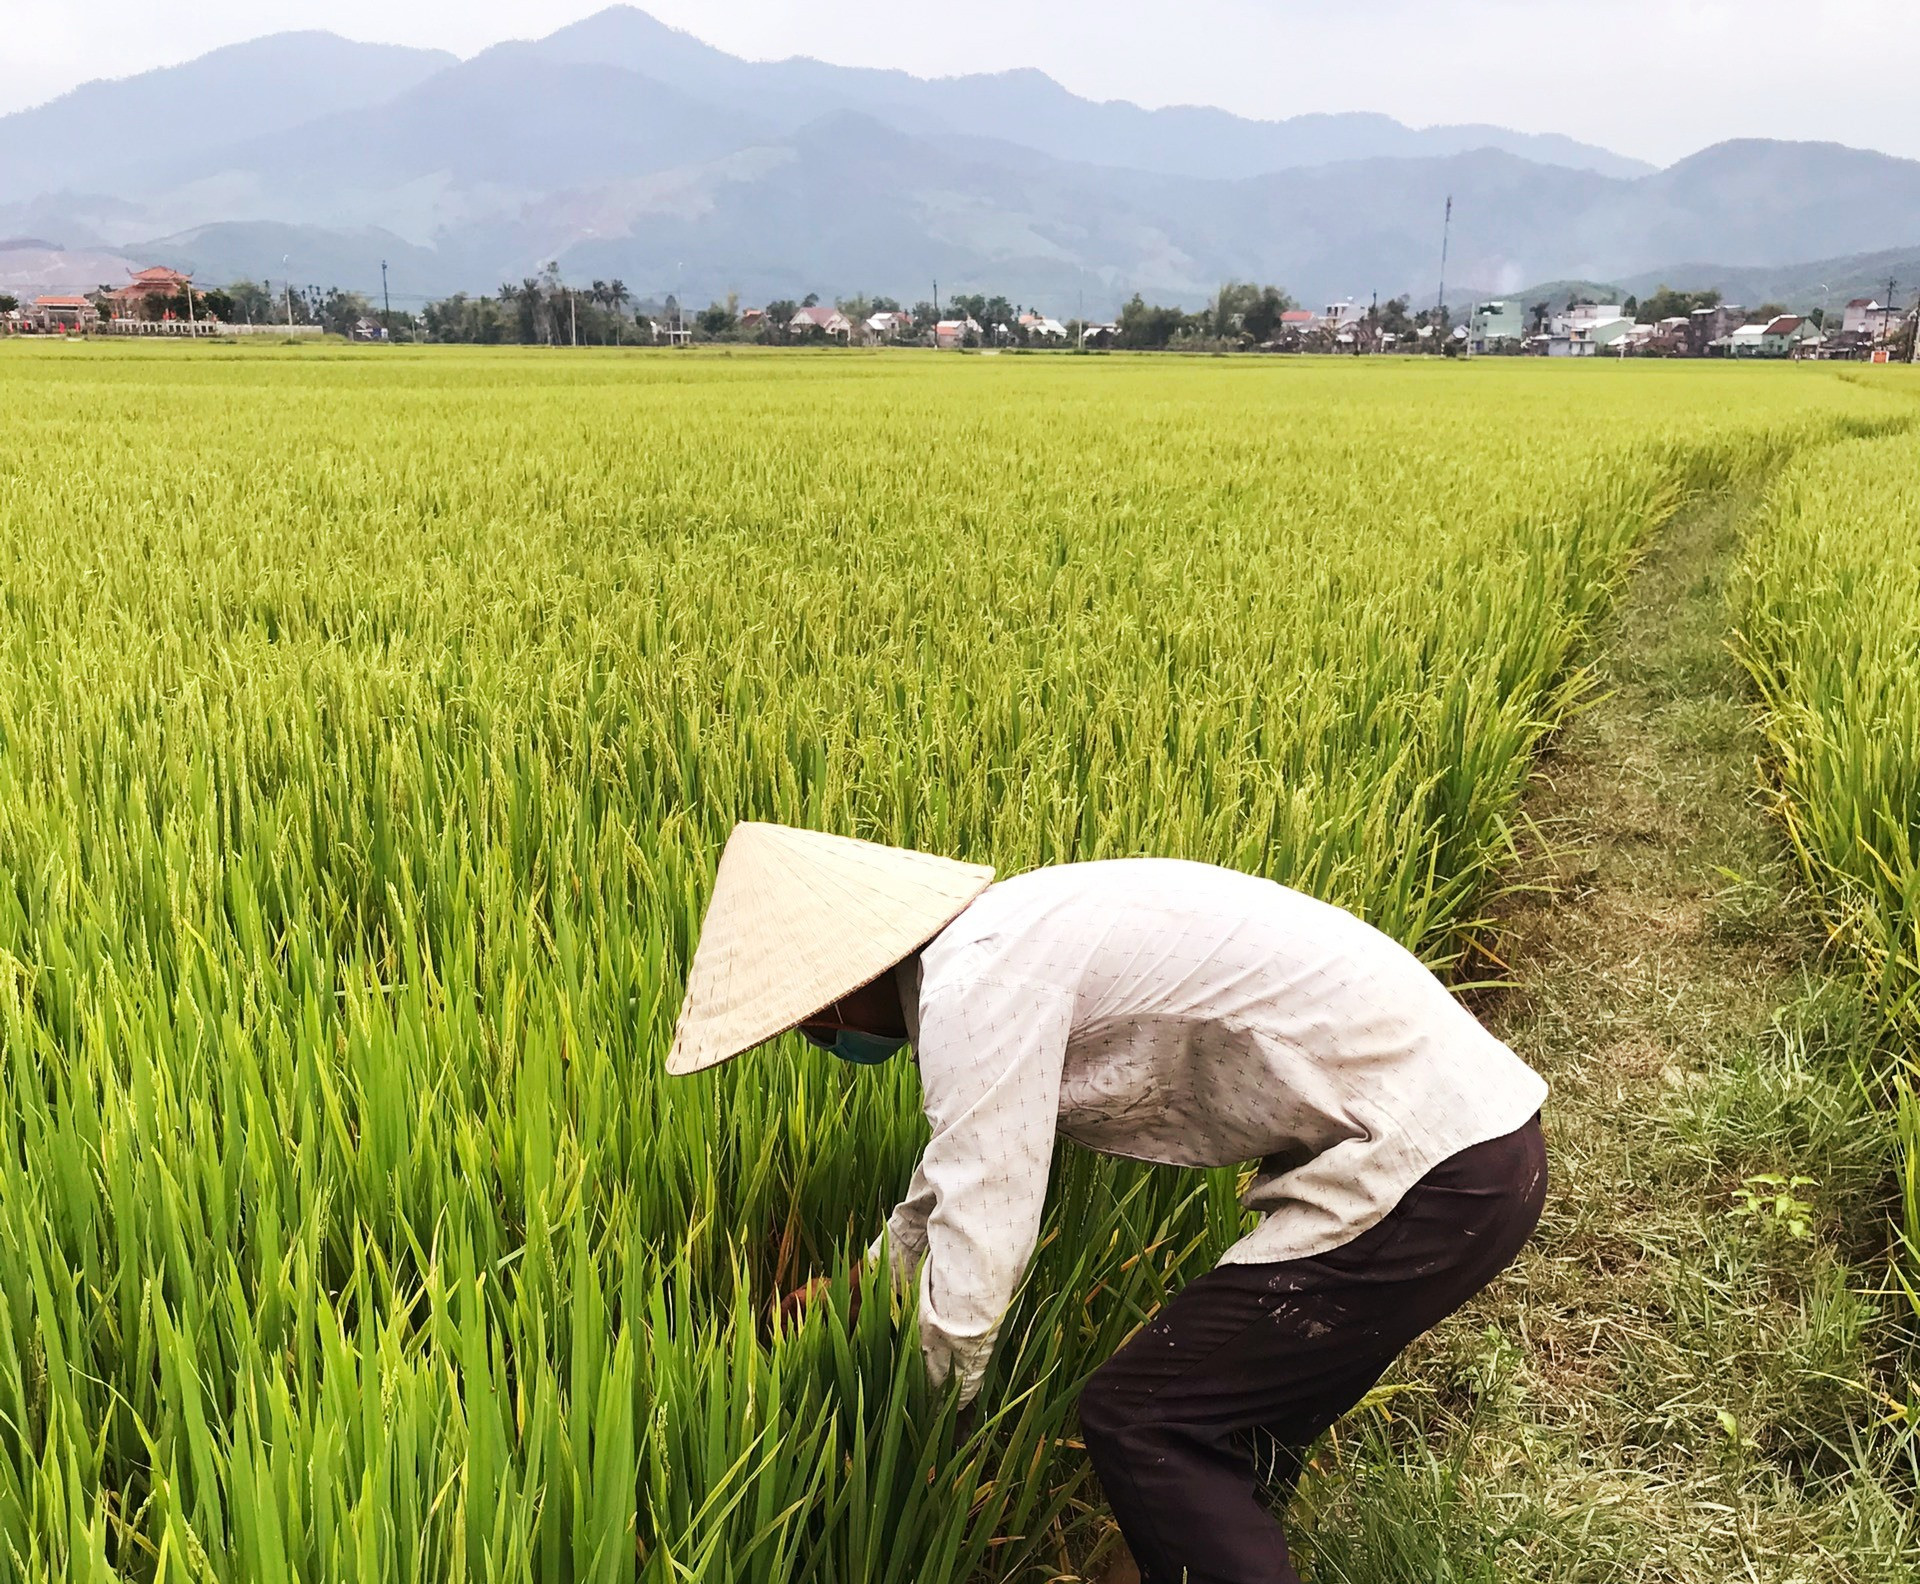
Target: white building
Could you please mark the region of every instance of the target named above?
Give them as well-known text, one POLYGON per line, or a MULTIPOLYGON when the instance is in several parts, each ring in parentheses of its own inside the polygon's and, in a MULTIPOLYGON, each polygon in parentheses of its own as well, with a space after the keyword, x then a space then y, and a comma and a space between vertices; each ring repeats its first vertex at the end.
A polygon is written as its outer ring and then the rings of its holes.
POLYGON ((1577 320, 1568 315, 1562 317, 1555 324, 1564 324, 1564 328, 1556 328, 1547 341, 1548 356, 1577 357, 1591 356, 1610 351, 1617 352, 1636 328, 1634 320, 1616 312, 1604 317, 1583 316, 1577 320))
POLYGON ((1895 332, 1903 319, 1897 309, 1882 305, 1872 299, 1854 299, 1845 306, 1840 333, 1849 336, 1860 335, 1874 340, 1883 339, 1895 332))
POLYGON ((1550 333, 1555 336, 1570 336, 1590 329, 1594 324, 1624 317, 1623 305, 1618 304, 1577 304, 1553 316, 1550 325, 1550 333))
POLYGON ((1527 329, 1525 305, 1516 300, 1504 299, 1476 304, 1473 311, 1471 341, 1476 352, 1483 352, 1502 346, 1516 346, 1526 339, 1527 329))
POLYGON ((863 327, 869 338, 876 340, 891 340, 910 333, 914 327, 911 315, 903 311, 883 310, 874 313, 865 320, 863 327))
POLYGON ((941 320, 935 326, 935 346, 942 349, 957 349, 965 346, 970 338, 976 345, 983 334, 982 328, 970 315, 963 320, 941 320))

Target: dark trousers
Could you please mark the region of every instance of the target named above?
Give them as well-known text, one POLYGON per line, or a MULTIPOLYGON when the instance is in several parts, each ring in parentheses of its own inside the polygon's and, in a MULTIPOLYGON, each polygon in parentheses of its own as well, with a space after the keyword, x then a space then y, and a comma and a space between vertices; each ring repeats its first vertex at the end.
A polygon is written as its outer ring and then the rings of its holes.
POLYGON ((1544 1145, 1537 1118, 1510 1135, 1466 1149, 1426 1174, 1384 1220, 1344 1246, 1318 1256, 1280 1263, 1220 1266, 1191 1283, 1087 1381, 1078 1406, 1085 1443, 1115 1517, 1148 1584, 1298 1584, 1282 1527, 1263 1501, 1256 1456, 1276 1455, 1295 1469, 1307 1445, 1366 1394, 1400 1350, 1464 1304, 1513 1260, 1539 1220, 1547 1184, 1544 1145))

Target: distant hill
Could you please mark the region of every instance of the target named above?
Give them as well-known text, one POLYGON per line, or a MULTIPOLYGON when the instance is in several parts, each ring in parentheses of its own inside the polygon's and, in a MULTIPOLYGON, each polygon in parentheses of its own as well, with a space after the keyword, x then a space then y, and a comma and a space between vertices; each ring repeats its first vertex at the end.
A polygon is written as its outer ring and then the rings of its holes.
POLYGON ((127 281, 130 262, 120 254, 101 249, 67 250, 46 239, 22 237, 0 240, 0 293, 27 299, 44 294, 74 294, 88 292, 102 285, 117 286, 127 281))
POLYGON ((1628 297, 1642 299, 1664 286, 1686 291, 1716 290, 1725 301, 1750 307, 1776 302, 1801 313, 1825 306, 1837 309, 1855 297, 1886 301, 1889 278, 1898 283, 1897 294, 1903 302, 1920 283, 1920 245, 1780 265, 1738 266, 1691 262, 1664 265, 1613 281, 1563 280, 1536 283, 1511 294, 1530 303, 1547 301, 1557 306, 1576 295, 1598 302, 1624 302, 1628 297))
MULTIPOLYGON (((1616 283, 1581 279, 1561 279, 1536 283, 1503 294, 1506 298, 1532 305, 1544 302, 1556 309, 1573 300, 1584 300, 1595 303, 1623 303, 1633 291, 1616 283)), ((1680 284, 1663 280, 1662 284, 1680 284)))
POLYGON ((1233 179, 1301 166, 1379 157, 1437 157, 1490 147, 1543 163, 1617 176, 1647 175, 1653 166, 1569 138, 1482 125, 1411 127, 1381 114, 1309 114, 1278 121, 1252 120, 1211 107, 1183 106, 1150 111, 1122 101, 1095 102, 1073 94, 1039 70, 1022 69, 928 80, 899 71, 842 67, 803 57, 765 62, 739 60, 630 6, 615 6, 558 30, 530 47, 552 61, 623 67, 789 131, 837 110, 854 110, 910 134, 983 134, 1061 159, 1170 175, 1233 179))
POLYGON ((164 154, 176 173, 192 170, 210 151, 246 134, 284 130, 333 112, 382 102, 457 62, 448 52, 356 43, 322 31, 279 34, 216 50, 190 62, 121 79, 89 82, 48 103, 0 118, 0 202, 71 188, 112 191, 111 171, 164 154))
POLYGON ((1725 300, 1749 306, 1775 301, 1802 312, 1825 306, 1838 309, 1851 299, 1863 297, 1885 302, 1889 278, 1897 281, 1897 295, 1903 303, 1920 283, 1920 246, 1916 245, 1782 266, 1740 267, 1700 263, 1673 265, 1629 278, 1625 288, 1641 296, 1664 284, 1691 290, 1716 289, 1725 300))
POLYGON ((1415 129, 1369 114, 1259 122, 1208 109, 1158 110, 1081 99, 1031 70, 933 80, 801 60, 744 62, 629 8, 615 8, 538 40, 500 45, 470 60, 351 44, 324 34, 280 35, 121 83, 100 83, 0 122, 0 231, 193 268, 205 280, 239 274, 374 290, 387 258, 398 305, 456 289, 491 290, 554 259, 571 279, 620 276, 636 293, 700 299, 738 290, 744 300, 870 290, 912 299, 942 289, 996 291, 1064 313, 1111 314, 1130 293, 1196 306, 1227 277, 1277 281, 1308 301, 1437 292, 1443 210, 1453 200, 1448 296, 1513 292, 1526 280, 1650 280, 1675 259, 1727 259, 1720 271, 1787 270, 1809 255, 1876 254, 1920 239, 1920 163, 1835 145, 1736 140, 1657 172, 1566 140, 1474 127, 1415 129))

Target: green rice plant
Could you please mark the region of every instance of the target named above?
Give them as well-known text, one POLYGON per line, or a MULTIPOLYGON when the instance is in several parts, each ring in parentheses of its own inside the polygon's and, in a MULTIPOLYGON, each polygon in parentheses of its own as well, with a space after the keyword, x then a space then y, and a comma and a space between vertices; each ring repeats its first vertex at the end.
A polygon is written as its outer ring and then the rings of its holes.
POLYGON ((660 1070, 713 863, 733 821, 773 818, 1022 867, 1154 852, 1255 870, 1346 904, 1444 966, 1470 945, 1534 751, 1585 693, 1584 641, 1643 544, 1680 502, 1885 416, 1885 396, 1808 370, 1290 365, 1244 361, 619 356, 72 346, 0 348, 9 444, 0 450, 0 1576, 137 1579, 957 1580, 1070 1576, 1103 1523, 1071 1414, 1085 1374, 1243 1230, 1233 1172, 1162 1172, 1062 1147, 1043 1242, 972 1414, 925 1385, 909 1308, 845 1276, 906 1181, 925 1133, 912 1068, 853 1075, 792 1039, 702 1078, 667 1083, 660 1070), (793 1326, 772 1318, 782 1289, 839 1272, 830 1298, 793 1326))
POLYGON ((1896 1112, 1905 1164, 1902 1286, 1920 1311, 1913 1261, 1920 1256, 1920 1196, 1914 1188, 1920 1136, 1910 1085, 1920 1045, 1920 562, 1913 525, 1920 519, 1920 444, 1905 426, 1889 438, 1836 444, 1794 465, 1774 488, 1748 546, 1739 598, 1744 619, 1737 649, 1761 696, 1779 814, 1804 873, 1822 904, 1836 942, 1860 966, 1871 1003, 1884 1023, 1881 1092, 1896 1112))

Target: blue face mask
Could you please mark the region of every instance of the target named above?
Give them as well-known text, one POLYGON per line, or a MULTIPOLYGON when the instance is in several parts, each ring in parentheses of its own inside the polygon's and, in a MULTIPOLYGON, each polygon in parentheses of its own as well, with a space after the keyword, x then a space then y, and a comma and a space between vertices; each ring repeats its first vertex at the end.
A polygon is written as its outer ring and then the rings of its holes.
POLYGON ((854 1064, 865 1066, 880 1065, 894 1056, 908 1043, 905 1039, 880 1036, 859 1031, 842 1029, 838 1031, 830 1042, 803 1030, 803 1037, 818 1048, 830 1051, 839 1058, 854 1064))

